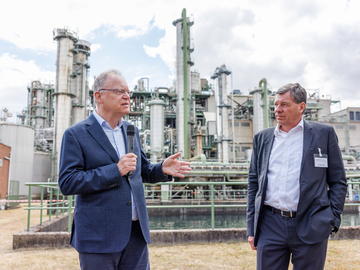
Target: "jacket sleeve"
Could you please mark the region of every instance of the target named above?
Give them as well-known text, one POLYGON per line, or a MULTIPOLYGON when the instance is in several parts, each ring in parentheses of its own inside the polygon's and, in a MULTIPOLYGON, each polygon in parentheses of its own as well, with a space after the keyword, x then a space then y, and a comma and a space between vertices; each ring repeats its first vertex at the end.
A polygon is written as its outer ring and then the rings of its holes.
POLYGON ((346 176, 345 172, 341 153, 338 145, 338 141, 337 137, 333 128, 331 128, 329 133, 328 146, 328 163, 327 182, 329 187, 328 194, 330 200, 331 206, 332 211, 334 215, 334 224, 332 224, 335 228, 335 232, 340 227, 341 219, 340 215, 342 213, 345 201, 345 197, 347 192, 346 176))
MULTIPOLYGON (((82 148, 79 142, 79 138, 75 136, 71 129, 67 129, 64 134, 62 141, 60 157, 59 178, 59 185, 61 192, 65 195, 85 194, 97 192, 103 190, 109 189, 122 184, 126 179, 121 176, 116 163, 112 163, 94 168, 90 169, 86 169, 86 162, 82 148)), ((95 149, 94 151, 94 156, 96 156, 95 149)))
POLYGON ((258 189, 258 174, 257 163, 258 161, 257 136, 255 136, 253 142, 253 148, 251 160, 248 177, 248 184, 247 205, 247 236, 255 236, 254 227, 255 205, 255 199, 258 189))

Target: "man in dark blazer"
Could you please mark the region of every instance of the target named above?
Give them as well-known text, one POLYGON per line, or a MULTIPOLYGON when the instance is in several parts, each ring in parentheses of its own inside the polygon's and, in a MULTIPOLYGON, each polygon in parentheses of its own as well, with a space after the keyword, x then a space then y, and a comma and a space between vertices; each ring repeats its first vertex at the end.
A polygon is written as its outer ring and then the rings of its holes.
POLYGON ((253 250, 257 250, 257 269, 288 269, 290 256, 295 269, 299 270, 310 269, 324 269, 328 238, 331 233, 337 231, 341 223, 340 216, 343 210, 347 190, 345 173, 341 154, 334 129, 327 125, 303 120, 302 115, 306 106, 306 91, 298 83, 285 85, 276 92, 275 103, 275 116, 278 123, 276 127, 266 129, 256 134, 253 141, 253 148, 248 183, 247 230, 248 240, 253 250))
POLYGON ((183 177, 190 169, 190 163, 177 160, 181 153, 171 156, 161 163, 153 165, 148 161, 142 149, 137 128, 135 133, 134 144, 134 153, 128 153, 126 148, 127 142, 127 130, 130 124, 122 119, 130 110, 130 93, 125 79, 115 70, 110 70, 99 75, 94 82, 94 94, 97 105, 96 110, 86 119, 67 129, 63 136, 60 159, 59 184, 61 192, 65 195, 77 195, 71 238, 71 244, 79 253, 81 269, 149 269, 149 258, 147 245, 150 241, 149 225, 143 186, 143 182, 152 183, 172 180, 172 176, 183 177))

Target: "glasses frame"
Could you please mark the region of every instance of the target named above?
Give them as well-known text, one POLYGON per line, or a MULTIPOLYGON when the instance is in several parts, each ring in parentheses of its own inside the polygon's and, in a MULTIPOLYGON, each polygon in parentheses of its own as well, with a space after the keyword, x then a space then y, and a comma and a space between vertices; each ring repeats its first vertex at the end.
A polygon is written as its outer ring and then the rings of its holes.
POLYGON ((118 95, 121 95, 122 96, 126 94, 130 97, 132 97, 133 93, 132 91, 129 91, 117 89, 101 89, 98 91, 110 91, 114 92, 118 95))

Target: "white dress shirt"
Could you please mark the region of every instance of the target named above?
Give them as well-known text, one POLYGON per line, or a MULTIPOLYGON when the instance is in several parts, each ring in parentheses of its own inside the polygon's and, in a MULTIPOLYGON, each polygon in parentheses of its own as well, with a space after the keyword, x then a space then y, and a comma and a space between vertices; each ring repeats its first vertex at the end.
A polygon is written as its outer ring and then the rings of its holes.
MULTIPOLYGON (((124 141, 122 130, 121 131, 122 125, 122 120, 121 118, 119 122, 115 129, 112 129, 109 123, 107 122, 94 110, 93 113, 95 117, 99 123, 117 153, 119 158, 121 158, 121 156, 126 154, 125 142, 124 141)), ((138 216, 137 214, 135 202, 133 197, 133 193, 131 190, 132 220, 138 220, 138 216)))
POLYGON ((296 211, 298 206, 300 191, 300 185, 299 181, 303 150, 303 120, 302 118, 298 125, 293 128, 287 133, 283 131, 279 128, 279 123, 276 127, 274 133, 275 137, 270 156, 268 171, 267 175, 268 177, 268 181, 265 200, 264 203, 278 209, 289 211, 296 211))

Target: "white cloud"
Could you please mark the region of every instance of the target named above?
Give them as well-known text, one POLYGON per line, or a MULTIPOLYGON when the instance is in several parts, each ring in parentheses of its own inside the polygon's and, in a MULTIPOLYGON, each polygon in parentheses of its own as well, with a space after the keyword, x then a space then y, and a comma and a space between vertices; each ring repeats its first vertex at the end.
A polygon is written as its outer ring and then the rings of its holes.
POLYGON ((102 45, 100 44, 91 44, 91 52, 93 53, 97 51, 97 50, 101 50, 102 45))
MULTIPOLYGON (((52 2, 41 0, 28 1, 22 0, 21 4, 22 8, 18 9, 19 1, 6 1, 6 10, 16 10, 18 18, 27 18, 26 24, 21 20, 13 20, 14 16, 13 12, 4 12, 0 18, 0 38, 10 42, 22 49, 30 49, 43 54, 56 50, 56 44, 52 39, 52 29, 67 26, 72 30, 79 29, 80 39, 94 39, 100 28, 113 33, 120 39, 134 38, 148 33, 153 26, 165 31, 157 46, 141 45, 148 57, 155 58, 159 56, 172 73, 163 77, 167 84, 175 75, 175 62, 176 28, 171 24, 174 20, 179 19, 183 8, 187 7, 187 15, 194 14, 195 23, 191 28, 191 36, 194 42, 195 50, 191 57, 195 60, 194 69, 200 72, 201 77, 209 78, 216 67, 224 63, 233 70, 234 88, 239 88, 244 92, 257 85, 264 76, 275 89, 286 83, 298 81, 306 87, 317 88, 335 98, 340 97, 343 104, 354 104, 360 97, 354 86, 360 85, 359 69, 360 53, 358 46, 360 40, 359 19, 360 1, 339 0, 335 1, 321 0, 310 0, 296 1, 280 0, 270 1, 254 0, 234 1, 230 0, 216 1, 200 0, 194 1, 186 0, 179 2, 160 0, 145 1, 137 0, 119 4, 110 0, 103 0, 100 5, 96 0, 64 0, 55 7, 52 2)), ((92 44, 92 53, 102 49, 101 44, 92 44)), ((2 67, 1 78, 8 72, 7 65, 2 67)), ((127 68, 136 70, 137 63, 129 63, 127 68)), ((128 80, 135 82, 138 74, 128 80)), ((21 59, 8 55, 13 61, 21 59)), ((22 61, 28 65, 35 64, 30 61, 22 61)), ((147 74, 151 73, 155 67, 151 66, 147 74)), ((11 74, 23 75, 15 73, 15 67, 11 74)), ((37 78, 34 73, 31 79, 37 78)))
POLYGON ((28 94, 27 86, 30 86, 31 80, 39 80, 43 83, 54 83, 54 81, 56 74, 53 72, 41 70, 33 61, 23 61, 16 56, 5 53, 0 56, 0 108, 7 107, 14 115, 12 119, 14 120, 16 112, 21 112, 23 108, 27 106, 27 92, 28 94))

